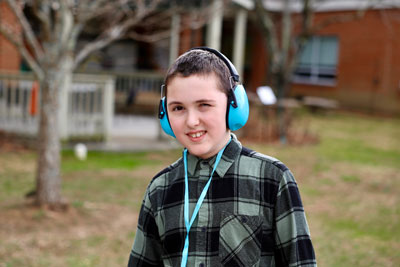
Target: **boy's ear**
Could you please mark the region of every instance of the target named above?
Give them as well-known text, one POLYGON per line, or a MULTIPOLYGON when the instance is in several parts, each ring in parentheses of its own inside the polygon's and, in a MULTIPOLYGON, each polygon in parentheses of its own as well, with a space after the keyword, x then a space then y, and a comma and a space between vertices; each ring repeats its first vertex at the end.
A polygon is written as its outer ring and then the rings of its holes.
POLYGON ((166 106, 166 97, 164 96, 160 101, 159 108, 159 112, 158 116, 159 118, 160 124, 165 133, 175 138, 177 138, 176 137, 173 132, 173 131, 169 122, 166 106))
POLYGON ((230 130, 234 131, 239 129, 243 127, 246 123, 248 119, 249 115, 249 105, 248 98, 243 85, 240 84, 235 86, 235 88, 231 90, 228 97, 227 120, 227 126, 230 130))

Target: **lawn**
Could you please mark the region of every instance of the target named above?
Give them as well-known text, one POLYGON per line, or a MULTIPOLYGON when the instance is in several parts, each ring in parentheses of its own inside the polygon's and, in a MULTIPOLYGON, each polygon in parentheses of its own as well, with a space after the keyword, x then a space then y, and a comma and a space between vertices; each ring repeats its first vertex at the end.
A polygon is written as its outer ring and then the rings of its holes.
MULTIPOLYGON (((299 185, 309 224, 319 266, 400 266, 400 119, 370 117, 361 115, 342 113, 338 114, 313 115, 303 114, 296 121, 296 127, 318 136, 319 143, 284 147, 278 144, 243 143, 244 145, 280 159, 293 171, 299 185)), ((113 153, 89 152, 87 161, 83 162, 75 159, 71 151, 63 151, 62 159, 63 194, 71 207, 65 212, 57 212, 39 209, 30 205, 24 194, 33 188, 36 159, 34 152, 20 149, 16 151, 0 151, 0 267, 9 266, 126 266, 134 235, 137 218, 145 188, 153 175, 180 156, 180 151, 145 152, 137 153, 113 153)))

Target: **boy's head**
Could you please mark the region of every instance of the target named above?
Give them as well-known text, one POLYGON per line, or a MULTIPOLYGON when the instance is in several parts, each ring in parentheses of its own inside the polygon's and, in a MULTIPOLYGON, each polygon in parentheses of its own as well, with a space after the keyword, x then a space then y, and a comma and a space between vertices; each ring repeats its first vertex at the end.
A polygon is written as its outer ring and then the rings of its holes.
POLYGON ((205 50, 199 49, 192 49, 178 57, 169 69, 166 76, 164 84, 165 94, 166 96, 168 91, 168 86, 171 80, 178 76, 183 77, 188 77, 192 75, 207 76, 213 74, 215 74, 218 79, 219 83, 219 89, 223 92, 228 96, 231 87, 230 72, 226 64, 217 56, 213 53, 205 50))
POLYGON ((209 48, 197 48, 188 51, 179 57, 169 69, 165 79, 164 89, 165 97, 161 99, 160 104, 159 117, 162 128, 168 134, 175 137, 194 155, 204 158, 215 155, 227 142, 230 137, 230 130, 236 130, 242 127, 247 121, 249 110, 247 95, 242 85, 238 84, 239 76, 234 66, 226 57, 217 51, 209 48))

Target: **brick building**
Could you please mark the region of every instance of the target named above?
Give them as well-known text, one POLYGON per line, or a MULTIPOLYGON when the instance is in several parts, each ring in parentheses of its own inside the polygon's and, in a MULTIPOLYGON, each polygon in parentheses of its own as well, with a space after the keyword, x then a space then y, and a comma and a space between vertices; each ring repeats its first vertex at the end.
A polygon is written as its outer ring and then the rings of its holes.
MULTIPOLYGON (((373 2, 366 0, 328 0, 318 2, 315 7, 314 20, 314 26, 330 18, 333 22, 315 32, 299 56, 299 62, 293 76, 290 91, 291 97, 314 96, 337 100, 341 107, 345 108, 377 113, 400 114, 400 2, 396 0, 385 0, 378 2, 373 6, 365 7, 373 2), (362 16, 356 16, 364 7, 365 11, 362 16)), ((236 67, 243 70, 241 77, 248 91, 255 91, 257 87, 270 84, 267 75, 267 59, 268 55, 261 30, 255 17, 253 1, 241 0, 235 0, 233 5, 223 12, 223 17, 220 30, 221 38, 216 48, 232 59, 236 67), (238 18, 242 11, 246 12, 245 31, 242 31, 240 41, 244 43, 242 66, 238 65, 234 52, 237 45, 236 31, 238 18)), ((198 32, 185 31, 180 37, 180 52, 185 51, 189 46, 211 44, 206 38, 198 38, 198 32)), ((278 0, 265 0, 265 7, 271 12, 281 13, 282 2, 278 0)), ((295 10, 301 11, 301 1, 293 1, 295 10)), ((203 37, 207 35, 208 28, 203 28, 203 37)), ((295 11, 293 17, 298 16, 299 12, 295 11)))
MULTIPOLYGON (((400 9, 376 9, 368 10, 361 18, 333 24, 319 31, 310 41, 310 46, 306 48, 313 48, 312 51, 304 51, 300 59, 300 63, 295 73, 291 91, 291 95, 310 95, 326 97, 338 100, 343 107, 358 109, 374 112, 395 113, 400 114, 400 9)), ((317 23, 329 16, 341 16, 349 14, 348 10, 336 11, 317 12, 314 19, 317 23)))
MULTIPOLYGON (((396 0, 381 0, 378 6, 368 9, 362 17, 335 22, 319 30, 310 40, 300 56, 298 65, 294 74, 290 91, 290 96, 317 96, 337 100, 342 107, 367 111, 400 114, 400 48, 400 3, 396 0)), ((194 31, 184 27, 179 28, 179 24, 190 24, 190 16, 182 15, 176 29, 170 32, 177 32, 176 39, 171 35, 171 42, 161 49, 155 45, 143 44, 145 50, 135 49, 133 58, 138 58, 137 62, 147 62, 146 69, 162 70, 179 54, 194 46, 206 45, 219 49, 232 60, 239 72, 247 90, 255 91, 258 86, 268 85, 266 53, 263 37, 255 19, 250 19, 254 11, 250 0, 234 0, 228 9, 221 9, 213 15, 209 24, 194 31), (148 62, 156 62, 157 66, 148 62)), ((355 13, 360 7, 360 3, 365 3, 369 0, 347 0, 335 1, 327 0, 315 11, 314 20, 316 24, 329 17, 340 17, 355 13)), ((15 49, 0 35, 0 70, 20 70, 21 58, 15 49)), ((126 62, 126 49, 138 46, 129 41, 116 53, 112 53, 114 58, 123 56, 126 62)), ((0 3, 0 9, 2 20, 14 21, 12 13, 6 9, 4 3, 0 3)), ((141 65, 137 64, 130 68, 125 63, 123 69, 130 71, 140 70, 141 65)), ((281 3, 277 0, 267 0, 268 3, 281 3)), ((217 4, 223 0, 213 0, 217 4)))
MULTIPOLYGON (((7 40, 0 33, 0 70, 13 71, 18 71, 20 68, 21 58, 19 53, 15 47, 7 40)), ((0 16, 2 21, 8 24, 15 26, 14 30, 20 32, 17 22, 15 17, 4 1, 0 2, 0 16)))

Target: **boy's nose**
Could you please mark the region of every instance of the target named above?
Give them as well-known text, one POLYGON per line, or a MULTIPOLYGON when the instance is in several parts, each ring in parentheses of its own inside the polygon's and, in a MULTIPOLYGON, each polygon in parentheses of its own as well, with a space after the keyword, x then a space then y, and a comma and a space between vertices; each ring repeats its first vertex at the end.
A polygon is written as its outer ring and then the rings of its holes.
POLYGON ((187 115, 187 121, 186 119, 187 126, 192 128, 196 126, 200 123, 200 119, 197 113, 198 112, 193 111, 189 111, 187 115))

